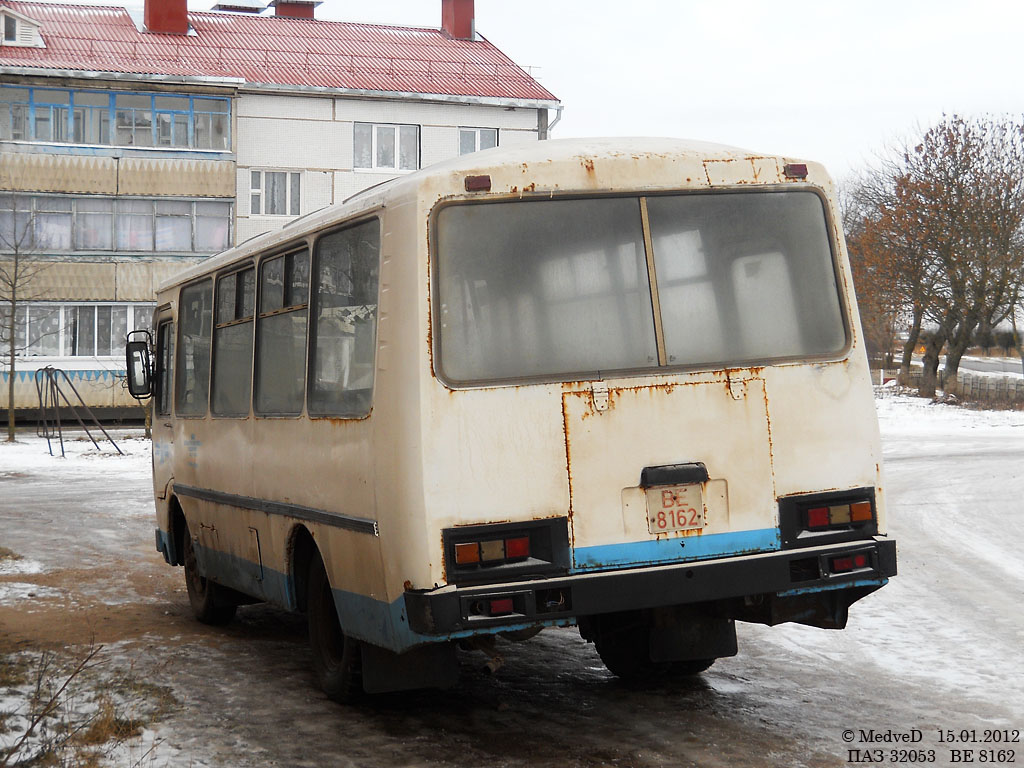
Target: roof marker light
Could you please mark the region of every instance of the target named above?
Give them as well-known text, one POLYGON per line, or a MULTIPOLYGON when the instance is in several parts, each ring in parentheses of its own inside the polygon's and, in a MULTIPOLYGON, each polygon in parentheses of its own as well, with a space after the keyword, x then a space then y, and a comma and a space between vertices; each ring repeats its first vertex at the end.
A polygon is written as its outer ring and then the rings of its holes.
POLYGON ((472 175, 465 177, 465 188, 467 192, 487 192, 491 190, 491 177, 488 175, 472 175))
POLYGON ((784 173, 787 178, 800 179, 805 179, 808 175, 808 166, 804 163, 788 163, 784 165, 784 173))

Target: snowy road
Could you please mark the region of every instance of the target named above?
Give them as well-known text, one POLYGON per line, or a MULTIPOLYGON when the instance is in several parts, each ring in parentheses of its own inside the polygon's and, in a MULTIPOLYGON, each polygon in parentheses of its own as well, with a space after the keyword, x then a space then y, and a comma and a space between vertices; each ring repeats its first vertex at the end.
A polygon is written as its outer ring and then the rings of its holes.
MULTIPOLYGON (((833 632, 796 626, 740 626, 740 652, 686 685, 641 691, 619 684, 574 630, 551 630, 526 643, 503 646, 507 663, 494 677, 481 672, 482 656, 466 654, 462 685, 449 692, 382 697, 357 708, 335 706, 312 687, 302 620, 263 606, 244 608, 230 627, 212 630, 191 620, 181 570, 165 566, 153 546, 146 443, 127 440, 128 459, 96 454, 78 443, 67 460, 51 460, 35 438, 15 446, 0 445, 0 545, 23 556, 0 561, 0 653, 95 641, 105 644, 111 668, 127 669, 173 692, 173 703, 143 734, 146 747, 159 738, 149 764, 179 766, 702 766, 827 768, 867 763, 859 750, 884 748, 882 765, 953 765, 952 745, 939 742, 938 730, 1024 729, 1024 414, 975 412, 904 399, 878 400, 885 454, 890 531, 900 544, 899 577, 852 608, 848 630, 833 632), (863 744, 859 732, 920 732, 920 758, 891 753, 892 743, 863 744)), ((1016 743, 1014 764, 1024 766, 1024 744, 1016 743)))

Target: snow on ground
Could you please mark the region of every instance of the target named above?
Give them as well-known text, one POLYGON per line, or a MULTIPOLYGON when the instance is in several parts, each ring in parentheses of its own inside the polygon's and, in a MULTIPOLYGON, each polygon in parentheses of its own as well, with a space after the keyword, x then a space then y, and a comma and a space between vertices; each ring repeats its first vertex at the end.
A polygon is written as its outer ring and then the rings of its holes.
POLYGON ((881 668, 890 676, 942 688, 959 701, 1002 701, 1024 716, 1024 694, 1019 690, 1024 668, 1019 650, 1024 634, 1024 562, 1020 556, 1024 540, 1024 413, 1017 411, 979 411, 882 391, 876 401, 883 445, 885 488, 889 533, 897 540, 899 573, 886 587, 851 607, 848 630, 824 636, 812 628, 793 626, 768 630, 752 628, 760 642, 781 643, 803 656, 810 654, 835 663, 857 659, 881 668))
POLYGON ((144 437, 142 430, 118 430, 110 432, 114 441, 124 456, 120 455, 112 444, 97 429, 90 430, 99 448, 79 429, 69 430, 65 429, 63 442, 64 456, 61 458, 61 441, 55 438, 50 441, 25 432, 19 432, 14 443, 0 442, 0 482, 5 478, 16 478, 28 472, 52 473, 56 470, 65 481, 84 474, 92 475, 103 467, 96 462, 117 461, 117 473, 148 471, 150 464, 150 441, 144 437), (55 459, 61 463, 54 464, 55 459))
MULTIPOLYGON (((740 625, 738 656, 721 660, 690 687, 637 693, 618 685, 573 630, 555 630, 507 651, 508 664, 494 678, 471 674, 451 693, 403 696, 409 707, 382 704, 338 710, 312 690, 301 620, 259 605, 243 609, 235 626, 215 631, 191 621, 179 571, 168 570, 153 550, 149 443, 116 435, 127 457, 82 441, 69 441, 66 459, 50 458, 44 441, 28 435, 12 446, 0 443, 0 545, 23 555, 22 560, 0 559, 0 611, 15 605, 19 621, 47 601, 61 611, 63 604, 41 593, 71 568, 84 569, 65 600, 116 606, 100 614, 123 631, 124 643, 105 641, 115 668, 138 666, 173 689, 181 710, 155 719, 140 739, 125 744, 113 764, 134 764, 155 745, 159 765, 311 765, 302 745, 314 744, 320 764, 396 765, 467 764, 456 757, 514 726, 537 736, 526 756, 496 759, 495 765, 594 765, 594 753, 625 765, 846 765, 842 728, 1024 728, 1024 663, 1019 649, 1024 638, 1024 412, 969 410, 902 395, 881 387, 876 401, 882 437, 889 531, 899 546, 899 573, 888 585, 851 607, 849 626, 842 633, 799 626, 740 625), (731 747, 732 758, 692 762, 682 758, 707 744, 708 753, 731 747), (114 581, 99 566, 113 556, 125 567, 114 581), (82 542, 82 520, 100 535, 82 542)), ((11 703, 0 696, 0 712, 11 703)))

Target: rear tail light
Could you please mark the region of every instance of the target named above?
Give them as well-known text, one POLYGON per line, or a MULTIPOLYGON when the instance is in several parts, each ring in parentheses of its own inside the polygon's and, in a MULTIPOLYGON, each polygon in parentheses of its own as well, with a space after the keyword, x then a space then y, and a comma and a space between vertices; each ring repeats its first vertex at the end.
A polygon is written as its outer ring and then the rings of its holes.
POLYGON ((462 565, 466 565, 479 563, 481 559, 480 554, 480 547, 478 543, 475 542, 471 543, 463 543, 455 545, 455 559, 457 564, 462 565))
POLYGON ((831 563, 831 571, 834 573, 840 573, 852 571, 854 567, 854 561, 852 557, 845 556, 845 557, 832 558, 831 563))
POLYGON ((526 558, 530 556, 530 541, 529 537, 519 537, 506 539, 504 543, 505 547, 505 558, 512 559, 526 558))
POLYGON ((826 527, 830 524, 829 511, 829 507, 819 507, 807 510, 807 528, 821 528, 826 527))
POLYGON ((867 522, 873 519, 872 506, 870 500, 852 503, 810 508, 806 510, 806 529, 817 530, 834 527, 847 527, 854 523, 867 522))
POLYGON ((869 554, 865 553, 857 553, 852 555, 847 555, 831 558, 829 563, 831 573, 836 574, 849 572, 858 569, 868 568, 870 564, 869 554))
POLYGON ((505 558, 504 543, 502 540, 495 540, 491 541, 485 541, 480 543, 481 559, 484 562, 490 562, 503 560, 505 558))
POLYGON ((454 543, 454 558, 456 566, 495 566, 513 562, 520 563, 531 558, 531 536, 525 535, 498 539, 490 538, 467 542, 454 543))
POLYGON ((868 521, 872 519, 871 503, 866 501, 864 502, 858 502, 850 505, 851 520, 855 522, 868 521))
POLYGON ((512 613, 514 612, 514 604, 512 598, 503 598, 501 599, 495 599, 490 601, 490 615, 493 616, 512 613))

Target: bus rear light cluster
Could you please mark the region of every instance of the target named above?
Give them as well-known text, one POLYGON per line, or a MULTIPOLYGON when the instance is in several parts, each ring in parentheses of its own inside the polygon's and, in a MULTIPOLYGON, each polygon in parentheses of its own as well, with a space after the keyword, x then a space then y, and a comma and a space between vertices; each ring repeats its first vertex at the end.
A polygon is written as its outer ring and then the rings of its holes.
POLYGON ((854 554, 831 558, 829 562, 830 571, 835 574, 848 572, 869 567, 869 557, 867 553, 856 553, 854 554))
POLYGON ((475 600, 468 605, 468 617, 484 618, 505 616, 520 613, 516 609, 514 597, 504 597, 502 598, 486 598, 475 600))
POLYGON ((456 543, 454 547, 455 553, 455 561, 457 565, 492 564, 520 560, 530 557, 530 536, 512 538, 456 543))
POLYGON ((870 521, 873 517, 871 501, 860 501, 847 504, 828 506, 813 507, 806 510, 806 527, 810 530, 819 530, 837 526, 844 526, 856 523, 870 521))

